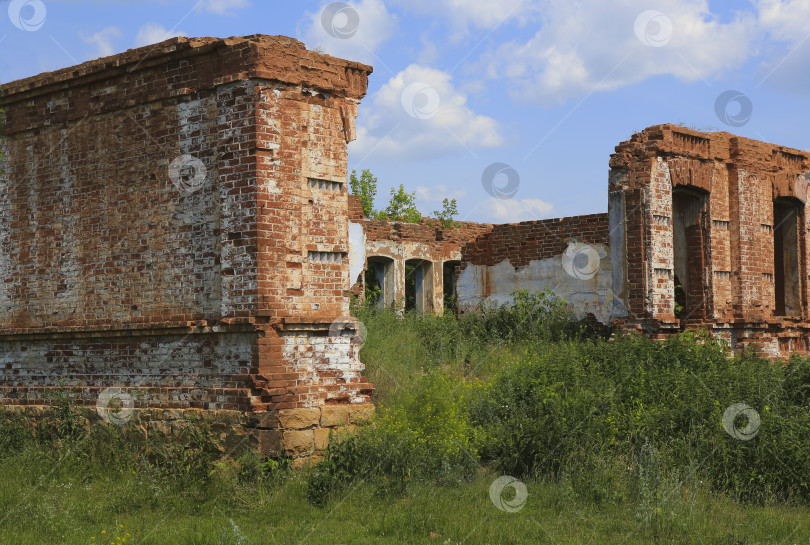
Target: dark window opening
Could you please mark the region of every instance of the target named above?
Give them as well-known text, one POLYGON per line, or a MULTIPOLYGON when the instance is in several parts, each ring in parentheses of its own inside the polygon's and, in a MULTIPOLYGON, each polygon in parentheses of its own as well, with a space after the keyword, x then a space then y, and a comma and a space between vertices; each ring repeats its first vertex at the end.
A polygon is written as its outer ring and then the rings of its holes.
POLYGON ((460 267, 460 261, 446 261, 443 265, 443 299, 445 311, 451 311, 455 313, 458 311, 457 291, 456 290, 457 275, 460 267))
POLYGON ((705 318, 705 281, 704 277, 705 263, 703 212, 706 194, 682 188, 678 188, 673 191, 673 206, 672 210, 673 226, 674 289, 675 313, 676 318, 684 320, 705 318))
POLYGON ((372 257, 367 260, 367 266, 365 274, 365 298, 367 303, 379 307, 389 307, 393 304, 394 298, 394 263, 393 259, 382 257, 372 257))
POLYGON ((405 269, 405 310, 416 310, 422 312, 431 310, 432 290, 432 263, 428 261, 418 259, 406 260, 405 269))
POLYGON ((774 238, 774 273, 773 278, 775 295, 774 316, 799 316, 801 311, 800 300, 800 272, 798 242, 798 238, 800 210, 798 203, 791 199, 779 198, 774 201, 774 208, 773 212, 774 222, 773 234, 774 238))

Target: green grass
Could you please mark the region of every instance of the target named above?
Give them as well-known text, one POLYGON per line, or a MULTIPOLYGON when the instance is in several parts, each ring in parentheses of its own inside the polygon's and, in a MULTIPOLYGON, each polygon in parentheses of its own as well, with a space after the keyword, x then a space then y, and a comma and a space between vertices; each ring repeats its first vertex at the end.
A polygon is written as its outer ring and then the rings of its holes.
POLYGON ((78 544, 110 543, 109 535, 129 533, 126 543, 142 545, 217 545, 221 544, 448 543, 482 544, 543 543, 645 544, 649 543, 710 544, 752 544, 807 543, 810 536, 810 510, 804 507, 749 506, 699 490, 693 495, 686 491, 679 497, 680 511, 676 514, 665 513, 647 525, 638 518, 634 504, 583 504, 571 498, 559 484, 527 482, 528 496, 523 508, 515 513, 498 510, 489 499, 489 488, 495 476, 483 472, 470 483, 455 486, 415 485, 402 494, 381 495, 375 487, 366 484, 351 488, 323 508, 314 507, 305 500, 305 477, 289 473, 259 485, 237 485, 233 479, 216 479, 207 485, 177 489, 155 480, 135 475, 92 477, 57 470, 41 461, 21 456, 5 462, 0 470, 0 544, 78 544), (242 540, 233 531, 232 520, 242 540))
MULTIPOLYGON (((528 298, 512 312, 491 311, 482 318, 433 317, 355 309, 369 330, 361 353, 380 408, 374 425, 351 438, 332 443, 327 461, 300 473, 265 465, 256 455, 216 464, 211 459, 212 446, 204 422, 191 429, 180 446, 159 439, 144 444, 130 429, 99 424, 86 436, 64 396, 51 427, 34 432, 0 410, 0 544, 204 544, 391 543, 718 544, 729 545, 810 543, 810 509, 807 495, 810 466, 810 360, 795 358, 783 366, 749 356, 730 358, 703 337, 686 335, 661 344, 633 337, 609 343, 589 329, 565 320, 558 310, 538 311, 540 300, 528 298), (723 408, 734 402, 747 402, 763 417, 758 435, 750 441, 734 440, 722 427, 723 408), (490 498, 491 484, 505 473, 523 481, 529 494, 519 511, 499 510, 490 498)), ((510 502, 510 488, 501 497, 510 502)))

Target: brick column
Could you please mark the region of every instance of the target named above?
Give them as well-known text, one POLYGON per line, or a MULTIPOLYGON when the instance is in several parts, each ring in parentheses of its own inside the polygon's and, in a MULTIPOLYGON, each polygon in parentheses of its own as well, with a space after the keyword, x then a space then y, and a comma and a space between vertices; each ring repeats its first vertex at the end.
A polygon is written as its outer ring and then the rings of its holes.
POLYGON ((672 185, 668 166, 659 156, 652 166, 651 179, 648 189, 648 204, 645 220, 648 232, 646 236, 647 254, 647 310, 654 319, 661 321, 674 321, 673 237, 672 220, 672 185))

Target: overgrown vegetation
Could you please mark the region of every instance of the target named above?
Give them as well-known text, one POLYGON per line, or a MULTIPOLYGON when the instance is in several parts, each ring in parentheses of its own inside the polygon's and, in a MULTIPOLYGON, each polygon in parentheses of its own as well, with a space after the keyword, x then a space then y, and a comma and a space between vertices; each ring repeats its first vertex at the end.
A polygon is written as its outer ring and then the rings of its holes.
POLYGON ((422 214, 417 208, 415 202, 415 192, 409 193, 405 191, 404 185, 400 184, 399 188, 391 188, 391 196, 388 206, 379 214, 380 219, 386 219, 390 221, 398 221, 408 223, 420 223, 422 219, 422 214))
MULTIPOLYGON (((378 180, 369 169, 363 169, 359 177, 354 169, 349 176, 349 186, 351 193, 360 199, 365 217, 409 223, 420 223, 423 217, 416 205, 415 192, 407 192, 402 184, 395 188, 391 188, 389 203, 383 210, 376 210, 374 204, 377 193, 378 180)), ((442 203, 442 211, 433 211, 443 229, 449 229, 460 224, 453 219, 458 215, 457 200, 445 198, 442 203)))
POLYGON ((377 179, 369 169, 363 169, 359 177, 354 170, 350 173, 349 186, 352 194, 358 196, 362 204, 364 215, 371 218, 412 223, 420 223, 423 215, 418 210, 415 204, 415 193, 407 193, 402 184, 397 188, 391 188, 391 195, 388 206, 382 210, 375 210, 374 203, 377 192, 377 179))
POLYGON ((456 199, 452 199, 444 198, 442 202, 442 210, 433 212, 437 219, 438 218, 443 229, 447 229, 461 225, 453 219, 458 215, 458 208, 456 199))
POLYGON ((368 217, 376 217, 376 213, 374 207, 374 202, 377 192, 377 178, 373 175, 369 169, 363 169, 359 178, 354 170, 350 173, 349 185, 352 194, 358 196, 362 205, 364 215, 368 217))
MULTIPOLYGON (((563 305, 548 294, 517 292, 514 306, 486 309, 480 314, 456 318, 407 315, 399 319, 389 312, 363 308, 356 312, 369 328, 368 342, 361 353, 372 379, 378 383, 379 417, 375 425, 330 446, 327 458, 311 477, 309 495, 315 503, 327 502, 330 494, 354 481, 379 482, 400 489, 415 481, 458 482, 471 479, 479 466, 522 478, 567 485, 572 495, 590 503, 637 503, 647 522, 657 516, 671 498, 698 483, 736 500, 762 504, 808 502, 810 491, 810 360, 794 356, 786 364, 772 363, 749 354, 730 358, 714 338, 701 333, 685 333, 658 343, 644 337, 626 336, 607 342, 598 328, 572 319, 563 305), (733 437, 724 427, 724 411, 735 403, 746 403, 759 413, 762 427, 749 441, 733 437)), ((740 429, 746 426, 744 419, 733 424, 740 429)))
POLYGON ((361 352, 379 409, 374 424, 334 437, 323 460, 304 472, 288 471, 283 462, 248 452, 235 461, 218 460, 211 425, 201 420, 177 428, 177 442, 155 433, 146 438, 137 426, 88 425, 66 390, 60 393, 54 417, 34 429, 11 410, 0 414, 0 543, 99 543, 102 530, 137 544, 178 543, 201 544, 333 542, 480 543, 559 542, 582 543, 798 543, 810 537, 810 360, 795 356, 785 363, 772 363, 749 354, 729 358, 715 339, 701 333, 686 333, 658 343, 640 336, 620 336, 608 342, 605 331, 590 322, 576 320, 548 293, 517 292, 515 306, 460 316, 430 316, 361 306, 353 310, 369 331, 361 352), (500 512, 490 500, 490 486, 499 475, 512 475, 526 484, 529 498, 520 512, 500 512), (744 402, 759 416, 759 427, 742 439, 730 432, 752 429, 745 416, 729 419, 726 409, 744 402))

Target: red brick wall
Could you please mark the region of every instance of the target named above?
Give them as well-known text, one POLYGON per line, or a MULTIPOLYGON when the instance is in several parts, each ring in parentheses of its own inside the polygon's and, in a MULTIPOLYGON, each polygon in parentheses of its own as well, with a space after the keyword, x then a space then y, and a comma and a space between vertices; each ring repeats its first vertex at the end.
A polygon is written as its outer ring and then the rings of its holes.
POLYGON ((348 211, 349 217, 349 221, 357 223, 362 223, 365 218, 361 200, 358 196, 350 194, 348 204, 349 208, 348 211))
POLYGON ((82 388, 89 403, 94 389, 111 386, 138 388, 140 406, 264 409, 291 409, 329 403, 363 403, 371 392, 348 336, 328 328, 348 312, 348 195, 346 185, 346 144, 354 138, 354 120, 372 68, 308 51, 300 42, 286 37, 252 36, 244 38, 176 38, 158 45, 7 84, 3 88, 6 109, 0 191, 0 394, 6 402, 35 404, 44 398, 36 389, 52 387, 59 376, 82 388), (170 178, 170 164, 188 154, 205 167, 206 177, 193 192, 175 185, 170 178), (130 375, 140 378, 137 385, 127 381, 130 375), (305 357, 292 348, 307 347, 305 357))
POLYGON ((423 218, 422 222, 417 224, 413 223, 395 222, 366 218, 365 223, 367 241, 404 240, 429 244, 445 243, 451 245, 457 245, 470 242, 483 233, 487 232, 492 228, 492 224, 482 224, 471 222, 457 222, 457 225, 447 229, 442 228, 439 220, 431 218, 423 218))
POLYGON ((608 236, 609 230, 607 214, 588 215, 497 225, 493 226, 491 231, 462 247, 462 261, 468 264, 493 266, 507 259, 515 267, 525 266, 530 262, 560 255, 565 251, 569 241, 608 245, 608 236))

